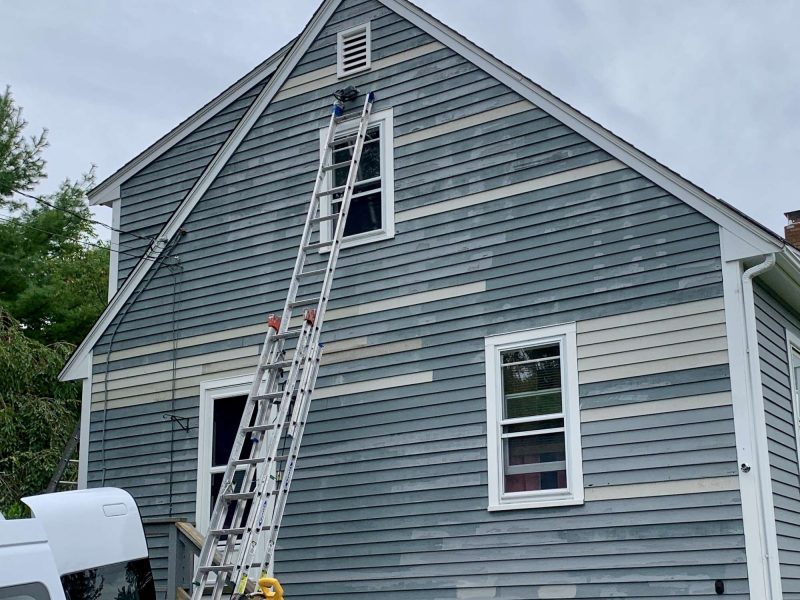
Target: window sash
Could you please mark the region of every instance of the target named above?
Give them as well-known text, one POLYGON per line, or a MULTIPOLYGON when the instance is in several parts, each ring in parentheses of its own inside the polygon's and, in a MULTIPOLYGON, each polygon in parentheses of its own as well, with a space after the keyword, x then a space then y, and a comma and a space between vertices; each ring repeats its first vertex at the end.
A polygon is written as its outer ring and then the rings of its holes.
POLYGON ((576 327, 575 322, 524 331, 487 337, 486 341, 488 441, 489 445, 489 510, 523 509, 568 504, 581 504, 584 498, 582 464, 582 454, 580 446, 580 418, 578 402, 576 327), (561 380, 559 387, 504 394, 503 367, 558 360, 561 380), (533 440, 546 435, 563 436, 563 454, 552 462, 508 465, 506 444, 511 440, 533 440), (507 400, 519 396, 525 396, 535 401, 537 395, 551 395, 560 392, 562 401, 560 411, 513 418, 504 418, 507 400), (517 491, 506 491, 506 476, 559 472, 558 487, 517 491), (558 354, 529 360, 503 363, 503 353, 534 347, 558 344, 558 354), (562 420, 547 429, 507 432, 506 428, 550 420, 562 420))

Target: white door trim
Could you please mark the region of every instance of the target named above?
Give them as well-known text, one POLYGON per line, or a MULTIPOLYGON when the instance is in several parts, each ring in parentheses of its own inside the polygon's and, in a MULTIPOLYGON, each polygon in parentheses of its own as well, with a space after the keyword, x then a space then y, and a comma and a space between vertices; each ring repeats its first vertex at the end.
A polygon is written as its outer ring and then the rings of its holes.
POLYGON ((213 427, 213 402, 220 398, 248 395, 254 376, 240 376, 236 377, 205 381, 200 383, 198 426, 198 446, 196 508, 196 527, 201 533, 205 534, 209 524, 211 479, 210 474, 213 427))

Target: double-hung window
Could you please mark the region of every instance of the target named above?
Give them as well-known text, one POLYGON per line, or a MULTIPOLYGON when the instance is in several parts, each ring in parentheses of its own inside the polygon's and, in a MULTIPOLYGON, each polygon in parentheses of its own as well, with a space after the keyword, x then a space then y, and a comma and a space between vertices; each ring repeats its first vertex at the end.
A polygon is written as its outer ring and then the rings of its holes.
POLYGON ((489 481, 489 509, 494 510, 582 503, 583 499, 575 324, 568 324, 490 337, 486 339, 487 397, 489 481))
MULTIPOLYGON (((394 237, 393 129, 391 109, 377 112, 371 116, 366 135, 344 233, 343 247, 394 237)), ((354 148, 354 138, 358 128, 358 118, 338 125, 332 150, 329 155, 327 166, 332 167, 327 173, 324 183, 324 189, 331 189, 345 185, 354 148)), ((320 211, 323 216, 339 212, 343 193, 322 196, 320 211)), ((321 224, 321 241, 330 240, 335 222, 325 221, 321 224)), ((327 128, 320 131, 322 157, 326 155, 324 145, 327 134, 327 128)))

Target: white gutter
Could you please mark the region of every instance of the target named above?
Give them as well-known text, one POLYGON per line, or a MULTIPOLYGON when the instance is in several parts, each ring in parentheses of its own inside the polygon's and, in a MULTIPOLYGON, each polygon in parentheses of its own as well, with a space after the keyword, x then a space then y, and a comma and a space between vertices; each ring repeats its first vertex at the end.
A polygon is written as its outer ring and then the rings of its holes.
POLYGON ((763 552, 760 558, 763 567, 762 571, 764 579, 761 583, 765 599, 777 600, 782 598, 780 567, 778 560, 778 552, 767 435, 764 411, 757 329, 753 288, 753 280, 774 267, 776 263, 776 252, 766 256, 764 261, 746 270, 742 275, 742 290, 745 324, 745 347, 747 358, 747 399, 754 439, 753 452, 754 465, 742 463, 739 468, 745 473, 756 467, 754 474, 757 478, 756 493, 757 513, 760 521, 759 534, 762 538, 759 545, 763 552))

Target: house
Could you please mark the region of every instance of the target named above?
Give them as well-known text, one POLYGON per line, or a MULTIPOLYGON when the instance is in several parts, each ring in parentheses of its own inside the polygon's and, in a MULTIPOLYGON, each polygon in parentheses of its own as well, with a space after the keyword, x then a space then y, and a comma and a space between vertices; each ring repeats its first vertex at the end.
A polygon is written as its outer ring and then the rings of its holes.
POLYGON ((333 91, 349 85, 377 94, 368 150, 372 166, 353 205, 348 242, 342 250, 324 332, 325 355, 278 549, 277 573, 294 598, 434 599, 463 598, 731 597, 765 600, 800 597, 800 546, 796 370, 800 365, 800 254, 774 234, 630 145, 405 0, 325 0, 296 39, 94 189, 90 201, 112 206, 116 235, 109 306, 63 370, 62 380, 83 380, 81 486, 118 485, 133 494, 150 528, 149 541, 157 578, 164 585, 169 518, 185 518, 204 528, 270 314, 281 308, 315 174, 333 91))

